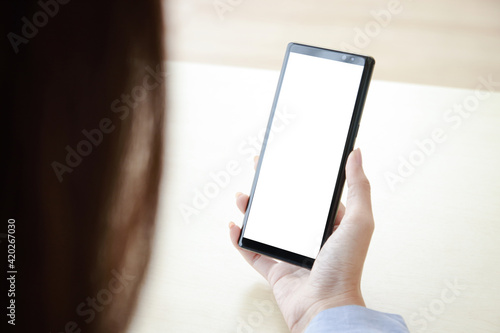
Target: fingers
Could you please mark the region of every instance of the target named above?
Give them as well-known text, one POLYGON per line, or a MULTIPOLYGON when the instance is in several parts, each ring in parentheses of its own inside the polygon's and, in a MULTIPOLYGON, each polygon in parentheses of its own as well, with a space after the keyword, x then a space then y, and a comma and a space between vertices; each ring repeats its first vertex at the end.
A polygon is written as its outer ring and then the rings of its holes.
POLYGON ((338 226, 343 218, 345 214, 345 207, 340 201, 339 205, 336 217, 335 216, 334 226, 338 226))
POLYGON ((244 194, 240 192, 237 192, 235 196, 236 196, 236 204, 239 209, 243 214, 244 212, 245 214, 249 199, 249 196, 244 194))
POLYGON ((346 178, 348 186, 348 193, 346 205, 349 210, 364 211, 368 210, 371 214, 371 203, 370 184, 363 170, 361 152, 359 148, 351 153, 348 159, 346 170, 346 178))
POLYGON ((361 152, 359 148, 350 153, 346 167, 346 178, 348 186, 348 192, 346 206, 346 216, 355 217, 351 220, 357 224, 361 222, 365 222, 365 226, 373 226, 373 219, 371 201, 370 184, 363 170, 361 152))
POLYGON ((241 229, 232 222, 229 223, 230 234, 230 238, 233 245, 234 246, 239 250, 241 250, 241 249, 238 244, 238 240, 240 235, 241 229))
MULTIPOLYGON (((249 196, 244 194, 240 192, 238 192, 235 194, 236 200, 236 204, 239 209, 242 213, 245 213, 248 204, 249 196)), ((256 168, 258 163, 259 157, 260 156, 255 156, 254 159, 254 168, 256 168)))
POLYGON ((259 159, 259 155, 255 155, 257 156, 254 156, 254 171, 257 167, 259 159))
MULTIPOLYGON (((229 225, 230 233, 230 238, 233 245, 240 253, 248 263, 272 285, 273 285, 275 281, 274 282, 270 280, 270 273, 273 267, 278 264, 278 262, 270 258, 241 248, 238 243, 239 238, 242 230, 231 221, 229 225)), ((249 199, 249 196, 244 194, 238 191, 235 196, 236 196, 236 205, 243 214, 246 211, 249 199)), ((254 169, 256 169, 259 161, 259 156, 254 156, 254 169)), ((290 265, 294 270, 295 268, 290 265)), ((343 214, 343 208, 342 210, 342 216, 343 214)))
POLYGON ((229 224, 230 234, 230 238, 233 245, 240 253, 247 262, 259 273, 265 278, 269 281, 269 274, 271 270, 277 263, 276 261, 272 259, 253 252, 248 251, 241 248, 238 244, 238 240, 240 235, 241 229, 232 222, 229 224))

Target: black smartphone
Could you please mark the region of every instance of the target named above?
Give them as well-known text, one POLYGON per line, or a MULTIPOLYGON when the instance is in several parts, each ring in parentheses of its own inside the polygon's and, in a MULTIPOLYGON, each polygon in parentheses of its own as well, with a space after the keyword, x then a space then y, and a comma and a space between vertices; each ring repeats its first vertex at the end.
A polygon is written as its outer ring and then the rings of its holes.
POLYGON ((252 187, 239 241, 240 247, 310 269, 321 248, 333 231, 333 226, 345 180, 345 167, 348 155, 352 151, 359 127, 361 116, 375 62, 371 57, 294 43, 290 43, 287 48, 252 187), (289 129, 280 127, 279 133, 272 133, 276 114, 284 110, 294 115, 294 120, 289 129))

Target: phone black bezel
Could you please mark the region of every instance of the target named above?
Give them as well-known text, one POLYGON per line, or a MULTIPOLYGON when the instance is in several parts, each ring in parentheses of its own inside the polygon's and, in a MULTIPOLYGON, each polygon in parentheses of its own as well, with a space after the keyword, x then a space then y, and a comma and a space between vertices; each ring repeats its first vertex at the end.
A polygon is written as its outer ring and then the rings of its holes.
POLYGON ((248 250, 268 256, 306 268, 311 269, 314 263, 315 259, 285 250, 244 237, 244 234, 259 175, 261 164, 265 155, 265 151, 275 112, 281 89, 282 83, 288 62, 289 54, 293 52, 361 65, 365 66, 364 67, 352 116, 341 161, 334 191, 329 212, 326 223, 321 246, 321 248, 332 233, 335 219, 342 194, 345 181, 345 166, 349 155, 353 148, 358 131, 363 109, 367 94, 375 62, 372 57, 295 43, 289 43, 287 47, 267 127, 260 154, 260 158, 257 166, 247 208, 245 215, 241 232, 238 243, 240 247, 248 250), (345 55, 346 59, 341 58, 345 55))

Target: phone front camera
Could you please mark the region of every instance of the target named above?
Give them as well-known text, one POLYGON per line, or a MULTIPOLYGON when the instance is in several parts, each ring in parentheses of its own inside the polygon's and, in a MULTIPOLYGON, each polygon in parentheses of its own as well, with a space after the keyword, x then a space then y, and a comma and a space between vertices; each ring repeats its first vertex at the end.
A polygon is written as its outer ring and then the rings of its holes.
POLYGON ((350 60, 353 61, 354 61, 354 57, 351 57, 350 60))

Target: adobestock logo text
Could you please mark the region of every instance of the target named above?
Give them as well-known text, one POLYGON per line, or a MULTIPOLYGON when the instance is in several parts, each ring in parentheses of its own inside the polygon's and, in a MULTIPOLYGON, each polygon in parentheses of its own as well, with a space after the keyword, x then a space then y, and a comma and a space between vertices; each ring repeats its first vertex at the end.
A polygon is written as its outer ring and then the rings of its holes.
MULTIPOLYGON (((178 207, 180 213, 185 223, 189 223, 193 216, 198 216, 200 212, 208 207, 211 201, 217 197, 221 191, 229 186, 233 178, 242 172, 242 168, 239 161, 234 159, 227 162, 224 169, 214 172, 209 172, 209 176, 210 180, 200 187, 196 187, 193 191, 194 192, 190 203, 180 203, 178 207)), ((237 149, 240 156, 245 156, 246 161, 252 161, 255 156, 259 154, 268 127, 264 127, 259 131, 257 135, 249 136, 239 144, 237 149)), ((275 136, 284 131, 291 121, 296 118, 296 114, 292 113, 285 105, 284 107, 276 111, 269 135, 268 142, 271 142, 275 136)))
POLYGON ((7 37, 16 55, 19 51, 19 45, 26 44, 38 34, 40 28, 45 27, 48 23, 50 18, 52 18, 58 14, 61 5, 69 4, 70 0, 47 0, 45 1, 41 0, 37 2, 40 9, 33 14, 31 21, 25 16, 20 19, 23 23, 20 33, 8 32, 7 37))
MULTIPOLYGON (((106 134, 110 134, 115 130, 116 126, 110 118, 105 117, 100 120, 97 127, 91 130, 83 129, 81 132, 84 138, 77 143, 75 149, 68 145, 65 148, 66 152, 65 164, 54 160, 51 166, 59 182, 63 182, 63 175, 66 173, 72 173, 74 169, 82 163, 83 159, 91 154, 94 148, 97 148, 102 142, 106 134)), ((129 94, 124 93, 118 98, 113 101, 110 106, 111 112, 118 114, 121 121, 124 121, 137 106, 146 99, 148 92, 153 90, 160 86, 164 81, 167 75, 163 70, 161 65, 157 65, 155 70, 148 66, 144 69, 148 72, 143 78, 142 85, 137 85, 133 87, 129 94)))

